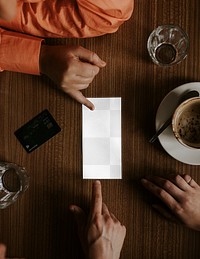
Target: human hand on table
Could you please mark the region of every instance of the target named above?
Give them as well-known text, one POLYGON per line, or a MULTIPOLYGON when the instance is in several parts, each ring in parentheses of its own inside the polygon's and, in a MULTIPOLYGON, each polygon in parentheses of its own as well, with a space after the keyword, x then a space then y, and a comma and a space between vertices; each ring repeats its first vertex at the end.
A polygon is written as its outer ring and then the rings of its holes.
POLYGON ((88 100, 84 96, 80 90, 86 89, 93 80, 95 76, 99 73, 100 68, 102 68, 107 64, 99 58, 97 54, 80 46, 54 46, 42 45, 40 53, 40 72, 46 75, 55 82, 57 86, 61 88, 63 91, 82 104, 88 107, 89 109, 94 110, 94 105, 88 100))
MULTIPOLYGON (((165 203, 170 210, 172 214, 175 218, 179 220, 188 227, 195 230, 200 230, 200 186, 188 175, 177 175, 172 178, 168 179, 161 177, 149 177, 146 179, 142 179, 142 183, 144 187, 155 195, 165 203)), ((155 208, 162 214, 168 218, 170 218, 169 212, 163 207, 156 205, 155 208)))
POLYGON ((109 211, 107 207, 102 201, 101 183, 98 180, 93 183, 91 206, 89 216, 87 217, 84 211, 79 207, 75 205, 71 205, 69 209, 73 212, 77 225, 78 233, 86 258, 93 259, 119 259, 124 240, 126 233, 126 229, 113 214, 109 211))

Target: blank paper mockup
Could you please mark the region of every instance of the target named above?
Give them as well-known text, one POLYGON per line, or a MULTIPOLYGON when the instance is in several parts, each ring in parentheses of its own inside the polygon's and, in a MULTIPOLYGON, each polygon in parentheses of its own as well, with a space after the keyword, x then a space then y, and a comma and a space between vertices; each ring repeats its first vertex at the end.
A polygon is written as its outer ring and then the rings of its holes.
POLYGON ((95 106, 95 110, 91 111, 83 105, 82 108, 82 129, 83 163, 83 178, 88 179, 122 179, 121 166, 121 98, 88 98, 95 106))

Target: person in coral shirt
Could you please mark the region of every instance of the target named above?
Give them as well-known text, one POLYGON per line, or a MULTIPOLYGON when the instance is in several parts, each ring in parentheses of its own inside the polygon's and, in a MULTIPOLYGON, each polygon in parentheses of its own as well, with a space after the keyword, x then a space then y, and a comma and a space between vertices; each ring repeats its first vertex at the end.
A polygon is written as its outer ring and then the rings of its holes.
POLYGON ((106 64, 97 54, 80 46, 49 46, 45 44, 44 37, 64 38, 73 37, 78 38, 93 37, 117 31, 120 25, 130 18, 133 10, 133 0, 108 0, 106 1, 94 0, 15 0, 0 0, 0 71, 5 70, 33 74, 36 75, 45 74, 55 82, 57 86, 72 97, 92 110, 94 109, 94 105, 82 95, 81 90, 87 88, 97 74, 106 64))

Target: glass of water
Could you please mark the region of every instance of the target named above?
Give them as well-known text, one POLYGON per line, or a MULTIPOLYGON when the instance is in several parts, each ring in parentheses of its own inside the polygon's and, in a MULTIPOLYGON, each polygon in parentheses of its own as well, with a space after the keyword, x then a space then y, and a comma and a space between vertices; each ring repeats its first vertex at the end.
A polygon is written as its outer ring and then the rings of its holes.
POLYGON ((29 184, 29 177, 25 169, 25 168, 19 166, 13 163, 5 162, 0 162, 0 209, 3 209, 7 207, 16 201, 21 194, 28 188, 29 184))
POLYGON ((179 26, 175 25, 164 25, 157 27, 150 35, 147 42, 147 48, 150 56, 153 62, 158 65, 163 66, 169 66, 177 64, 183 60, 184 59, 185 59, 188 53, 189 45, 189 39, 187 35, 179 26))

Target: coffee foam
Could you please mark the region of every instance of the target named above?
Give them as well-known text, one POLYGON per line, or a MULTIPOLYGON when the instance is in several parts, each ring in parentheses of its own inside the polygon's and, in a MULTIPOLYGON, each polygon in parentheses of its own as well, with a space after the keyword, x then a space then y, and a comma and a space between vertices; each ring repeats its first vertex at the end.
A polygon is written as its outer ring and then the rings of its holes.
POLYGON ((190 146, 190 145, 195 146, 200 146, 200 104, 195 104, 191 106, 193 107, 185 107, 179 115, 176 124, 177 130, 177 134, 180 139, 186 144, 190 146))

